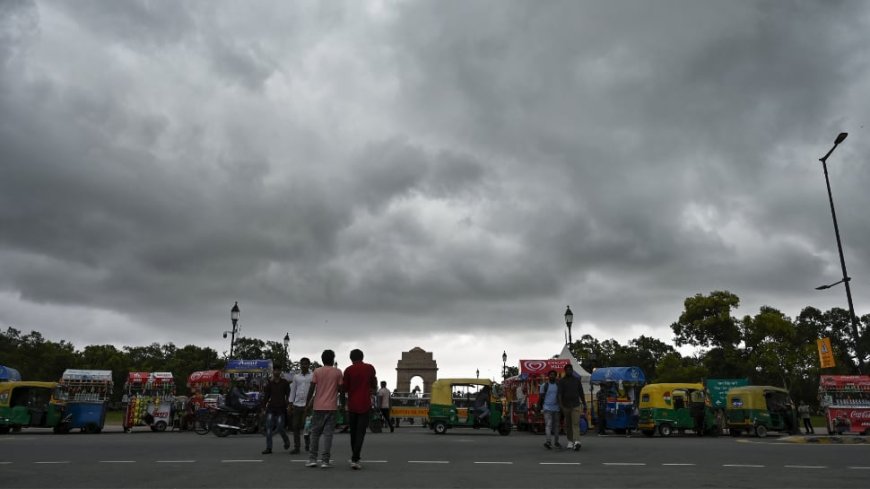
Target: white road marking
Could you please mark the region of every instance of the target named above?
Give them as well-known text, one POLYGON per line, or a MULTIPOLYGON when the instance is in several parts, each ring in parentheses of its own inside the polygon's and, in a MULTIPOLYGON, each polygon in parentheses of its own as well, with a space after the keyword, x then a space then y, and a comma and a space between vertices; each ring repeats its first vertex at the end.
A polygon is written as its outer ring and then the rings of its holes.
POLYGON ((227 460, 221 460, 222 463, 261 463, 263 459, 229 459, 227 460))
POLYGON ((513 464, 513 462, 499 461, 475 461, 474 464, 503 464, 508 465, 513 464))
POLYGON ((133 460, 100 460, 99 463, 135 463, 135 461, 133 460))
POLYGON ((157 460, 156 463, 193 463, 196 461, 194 460, 157 460))
POLYGON ((408 463, 430 464, 448 464, 451 462, 447 461, 425 460, 409 460, 408 463))
POLYGON ((578 462, 541 462, 538 464, 543 465, 580 465, 580 463, 578 462))
POLYGON ((359 462, 364 463, 388 463, 388 461, 386 460, 362 460, 359 462))
POLYGON ((691 463, 664 463, 661 465, 666 466, 694 466, 697 464, 691 463))
POLYGON ((870 470, 870 466, 849 466, 848 468, 850 469, 859 470, 870 470))
POLYGON ((824 469, 828 467, 826 466, 803 465, 802 465, 785 465, 786 468, 810 469, 824 469))
POLYGON ((608 463, 606 462, 602 464, 604 465, 611 466, 644 466, 647 464, 645 463, 638 463, 618 462, 614 462, 608 463))
POLYGON ((37 464, 66 464, 71 463, 68 461, 38 461, 33 463, 37 464))
POLYGON ((724 464, 721 466, 726 467, 736 467, 755 468, 763 468, 766 466, 764 465, 744 464, 724 464))
POLYGON ((0 465, 12 464, 14 462, 6 461, 0 461, 0 465))

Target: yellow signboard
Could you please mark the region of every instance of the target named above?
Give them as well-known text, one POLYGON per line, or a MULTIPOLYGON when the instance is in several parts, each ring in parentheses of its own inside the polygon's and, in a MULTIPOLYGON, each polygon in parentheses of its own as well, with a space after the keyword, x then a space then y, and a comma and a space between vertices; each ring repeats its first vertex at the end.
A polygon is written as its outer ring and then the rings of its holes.
POLYGON ((821 368, 831 368, 835 366, 835 363, 830 338, 826 337, 817 340, 817 345, 821 368))

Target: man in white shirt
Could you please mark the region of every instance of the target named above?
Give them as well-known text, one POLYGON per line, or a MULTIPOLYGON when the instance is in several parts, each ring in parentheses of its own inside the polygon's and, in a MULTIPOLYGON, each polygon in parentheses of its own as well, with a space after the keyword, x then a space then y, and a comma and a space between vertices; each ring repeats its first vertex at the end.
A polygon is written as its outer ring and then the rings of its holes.
MULTIPOLYGON (((291 428, 293 433, 294 447, 290 454, 300 454, 300 435, 303 431, 306 415, 306 409, 307 397, 311 382, 312 374, 309 369, 310 367, 310 360, 304 356, 300 361, 300 367, 301 371, 294 374, 290 380, 291 382, 290 399, 292 412, 291 415, 291 428)), ((305 450, 309 452, 310 438, 306 433, 305 438, 305 450)))
POLYGON ((394 432, 394 428, 390 416, 390 401, 391 393, 389 389, 387 389, 385 381, 380 381, 380 388, 377 392, 377 404, 382 414, 383 418, 390 428, 390 432, 394 432))

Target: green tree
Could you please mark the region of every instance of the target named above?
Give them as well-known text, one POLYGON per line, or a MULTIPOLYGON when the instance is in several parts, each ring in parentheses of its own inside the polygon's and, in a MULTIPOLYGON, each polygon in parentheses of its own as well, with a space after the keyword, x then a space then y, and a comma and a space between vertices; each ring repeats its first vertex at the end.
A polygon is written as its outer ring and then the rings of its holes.
POLYGON ((699 294, 684 300, 684 310, 677 321, 670 326, 675 334, 674 342, 678 346, 688 345, 704 347, 736 348, 740 340, 740 332, 736 319, 731 316, 731 312, 739 306, 739 297, 727 291, 713 291, 707 296, 699 294))

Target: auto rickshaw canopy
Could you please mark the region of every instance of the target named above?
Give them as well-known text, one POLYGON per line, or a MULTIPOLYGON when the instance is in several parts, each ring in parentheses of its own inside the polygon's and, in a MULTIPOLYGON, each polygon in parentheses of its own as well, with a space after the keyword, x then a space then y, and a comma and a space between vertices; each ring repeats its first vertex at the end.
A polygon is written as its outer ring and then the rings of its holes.
MULTIPOLYGON (((488 379, 470 378, 450 378, 446 379, 439 379, 432 383, 431 392, 430 404, 453 404, 453 387, 459 385, 488 387, 492 388, 492 381, 488 379)), ((489 398, 493 399, 493 394, 491 390, 489 398)))
POLYGON ((785 399, 788 403, 792 403, 788 390, 779 387, 771 386, 756 386, 743 386, 730 389, 727 394, 727 398, 726 409, 757 409, 766 410, 770 408, 767 402, 767 397, 769 394, 785 399))
POLYGON ((704 390, 704 385, 700 383, 657 383, 653 384, 648 384, 643 387, 640 393, 640 400, 639 407, 643 408, 647 407, 652 408, 662 408, 673 409, 671 402, 672 395, 674 391, 684 391, 687 393, 691 391, 704 390))
POLYGON ((53 393, 58 384, 55 382, 31 381, 14 381, 10 382, 4 382, 0 383, 0 407, 8 407, 16 389, 29 389, 31 388, 46 389, 53 393))

